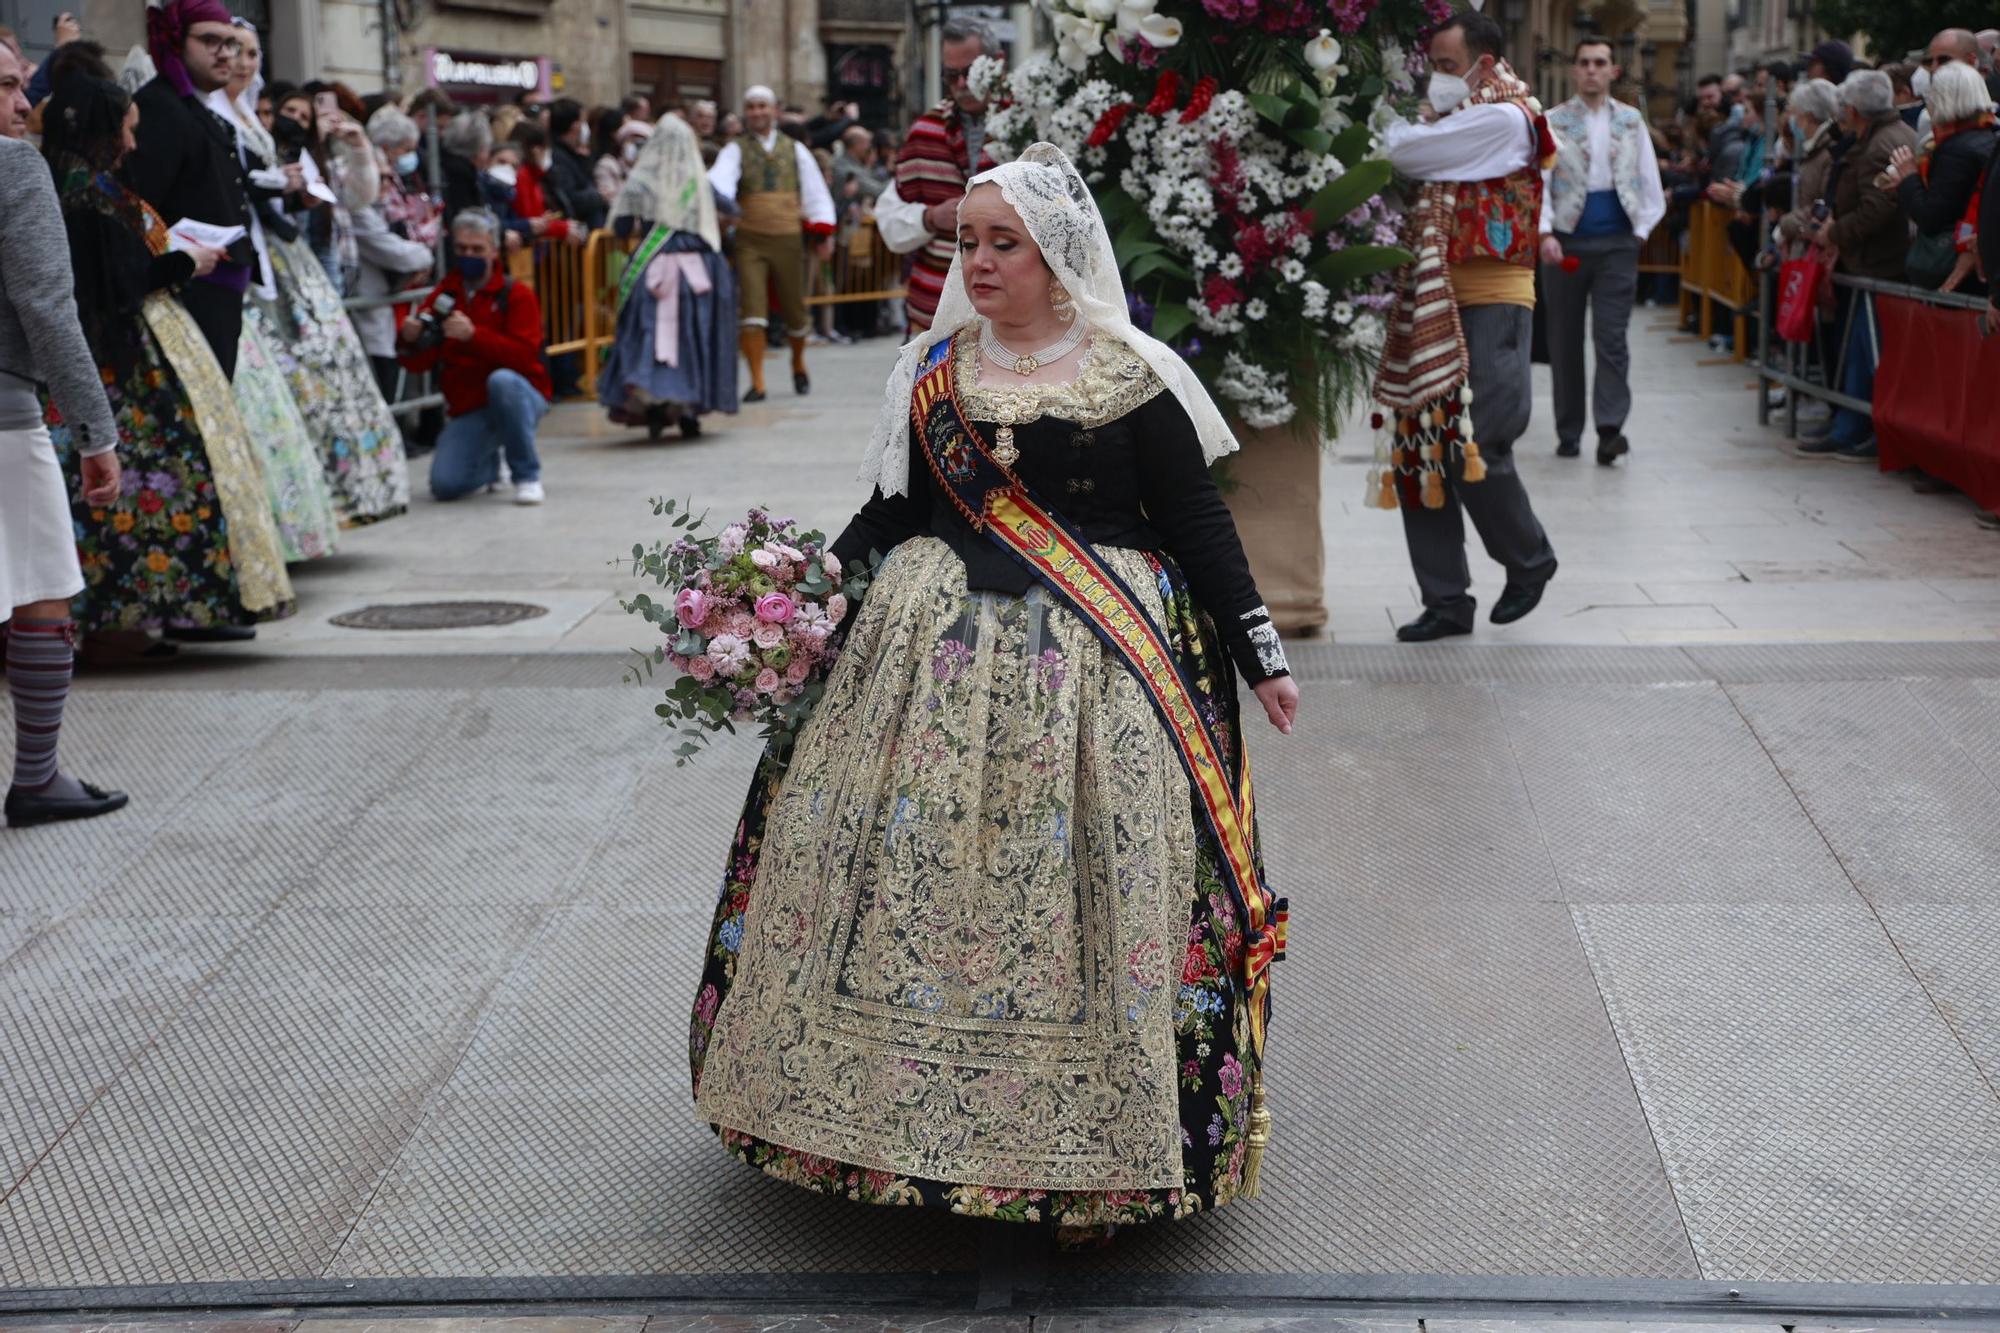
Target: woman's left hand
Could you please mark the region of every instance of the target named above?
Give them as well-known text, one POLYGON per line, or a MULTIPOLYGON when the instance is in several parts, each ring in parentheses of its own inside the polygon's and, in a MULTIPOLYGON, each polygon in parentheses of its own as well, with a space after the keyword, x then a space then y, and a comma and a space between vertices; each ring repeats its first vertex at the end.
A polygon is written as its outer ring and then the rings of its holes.
POLYGON ((1299 691, 1292 677, 1288 675, 1270 678, 1254 686, 1253 691, 1263 705, 1271 724, 1284 734, 1291 734, 1299 705, 1299 691))

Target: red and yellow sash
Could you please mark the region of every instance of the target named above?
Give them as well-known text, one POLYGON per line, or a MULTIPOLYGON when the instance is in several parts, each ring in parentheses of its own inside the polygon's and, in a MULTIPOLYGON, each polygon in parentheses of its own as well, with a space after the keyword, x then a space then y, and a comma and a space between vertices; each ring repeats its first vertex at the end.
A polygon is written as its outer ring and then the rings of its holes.
POLYGON ((1160 629, 1133 592, 1064 519, 1038 502, 1018 476, 995 460, 958 400, 952 369, 950 338, 931 348, 912 394, 913 425, 932 475, 975 530, 989 534, 1093 629, 1139 682, 1171 738, 1219 848, 1222 876, 1245 924, 1243 988, 1249 1018, 1252 1052, 1261 1070, 1271 964, 1284 956, 1288 906, 1264 886, 1255 855, 1253 799, 1247 745, 1233 779, 1227 757, 1160 629))

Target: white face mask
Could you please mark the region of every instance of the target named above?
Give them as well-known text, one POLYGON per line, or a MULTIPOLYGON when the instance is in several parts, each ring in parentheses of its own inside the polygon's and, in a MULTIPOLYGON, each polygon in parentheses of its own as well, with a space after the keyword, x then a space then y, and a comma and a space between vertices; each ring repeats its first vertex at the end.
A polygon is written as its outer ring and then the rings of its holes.
POLYGON ((1449 113, 1469 97, 1471 90, 1466 81, 1455 75, 1439 72, 1432 72, 1428 86, 1428 98, 1434 110, 1441 115, 1449 113))
POLYGON ((635 163, 639 154, 639 146, 635 143, 628 142, 621 148, 621 155, 626 164, 635 163))
POLYGON ((509 163, 502 162, 495 164, 489 168, 488 175, 504 186, 510 188, 514 187, 517 182, 517 174, 515 166, 509 163))

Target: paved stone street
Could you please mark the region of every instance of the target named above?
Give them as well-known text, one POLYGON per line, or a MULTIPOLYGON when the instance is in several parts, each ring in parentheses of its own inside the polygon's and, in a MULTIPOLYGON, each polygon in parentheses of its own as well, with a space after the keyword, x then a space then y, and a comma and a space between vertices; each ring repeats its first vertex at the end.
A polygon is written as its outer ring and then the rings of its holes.
MULTIPOLYGON (((643 688, 620 684, 620 653, 642 637, 615 605, 631 543, 656 535, 646 495, 692 495, 725 515, 760 502, 833 531, 845 517, 891 347, 817 350, 813 398, 778 396, 696 442, 647 444, 572 406, 549 418, 543 509, 480 498, 348 534, 344 555, 299 572, 300 613, 244 649, 194 650, 168 669, 85 677, 64 735, 69 766, 134 793, 129 810, 94 823, 0 833, 0 1312, 122 1306, 623 1298, 1112 1306, 1416 1301, 1374 1328, 1474 1328, 1460 1302, 1661 1302, 1772 1329, 1786 1310, 1987 1315, 2000 1296, 2000 539, 1975 527, 1970 504, 1841 463, 1793 461, 1756 418, 1742 367, 1696 367, 1693 348, 1639 331, 1635 456, 1616 471, 1553 458, 1545 394, 1520 457, 1564 566, 1542 609, 1518 625, 1423 649, 1389 642, 1416 605, 1395 517, 1360 508, 1365 446, 1345 440, 1327 461, 1331 641, 1294 646, 1305 709, 1295 737, 1252 733, 1272 879, 1293 901, 1293 956, 1279 968, 1265 1198, 1076 1257, 995 1225, 826 1201, 752 1174, 720 1153, 687 1100, 686 1017, 721 859, 754 755, 735 741, 677 770, 643 688), (328 623, 365 604, 460 598, 525 600, 547 614, 485 631, 368 631, 328 623)), ((1186 1327, 1334 1328, 1285 1316, 1186 1327)), ((671 1333, 738 1325, 676 1315, 671 1333)))

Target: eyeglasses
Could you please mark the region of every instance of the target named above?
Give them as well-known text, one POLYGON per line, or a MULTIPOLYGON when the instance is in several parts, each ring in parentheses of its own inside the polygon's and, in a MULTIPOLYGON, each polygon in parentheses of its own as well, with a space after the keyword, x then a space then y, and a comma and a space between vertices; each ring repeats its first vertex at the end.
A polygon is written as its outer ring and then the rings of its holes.
POLYGON ((232 56, 241 52, 242 44, 239 38, 213 33, 190 34, 190 40, 199 44, 210 52, 232 56))
POLYGON ((1948 55, 1932 55, 1925 58, 1923 62, 1924 67, 1934 70, 1943 65, 1955 61, 1956 57, 1948 55))
POLYGON ((940 73, 945 86, 949 87, 969 78, 970 66, 962 67, 940 66, 940 73))

